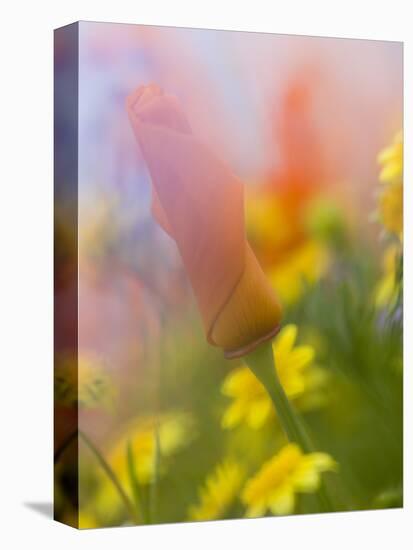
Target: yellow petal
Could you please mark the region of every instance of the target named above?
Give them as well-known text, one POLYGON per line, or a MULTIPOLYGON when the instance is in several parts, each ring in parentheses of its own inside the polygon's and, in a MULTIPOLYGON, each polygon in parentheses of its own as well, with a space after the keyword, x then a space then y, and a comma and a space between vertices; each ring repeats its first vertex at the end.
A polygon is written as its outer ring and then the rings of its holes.
POLYGON ((310 454, 305 457, 305 461, 309 464, 315 469, 319 472, 332 471, 336 471, 338 467, 337 463, 329 454, 320 452, 315 452, 310 454))
POLYGON ((239 424, 245 415, 245 408, 244 404, 241 400, 237 400, 227 408, 224 414, 221 422, 221 426, 225 429, 229 429, 233 428, 239 424))
POLYGON ((289 355, 288 363, 290 369, 295 369, 299 370, 311 362, 314 358, 315 353, 313 348, 309 346, 299 346, 291 351, 289 355))
POLYGON ((402 170, 399 164, 395 162, 391 162, 386 165, 381 171, 379 175, 379 180, 384 183, 390 183, 394 181, 400 177, 402 173, 402 170))
POLYGON ((251 393, 251 388, 254 387, 260 386, 259 382, 249 369, 245 367, 240 367, 231 372, 225 379, 222 386, 221 390, 224 395, 231 397, 235 397, 246 392, 251 393))
POLYGON ((275 358, 284 356, 290 352, 293 347, 296 340, 297 334, 297 325, 289 324, 284 327, 281 331, 277 337, 273 346, 273 350, 275 358))
POLYGON ((377 157, 377 162, 382 165, 387 163, 395 158, 396 154, 395 149, 393 145, 387 147, 380 152, 377 157))
POLYGON ((297 469, 293 477, 294 487, 298 490, 304 492, 313 492, 319 488, 320 482, 320 476, 318 471, 309 464, 304 463, 297 469))
POLYGON ((273 514, 278 515, 287 515, 293 513, 295 504, 295 498, 293 490, 290 484, 285 484, 282 488, 278 489, 269 499, 269 507, 273 514))
POLYGON ((289 398, 294 398, 302 394, 305 390, 305 381, 303 375, 298 373, 290 372, 280 375, 280 380, 283 387, 285 391, 289 398))
POLYGON ((247 418, 247 422, 250 427, 254 429, 258 429, 262 427, 269 416, 272 410, 272 405, 270 399, 262 399, 251 404, 248 412, 247 418))
POLYGON ((300 457, 302 456, 302 452, 300 448, 297 444, 293 443, 288 443, 290 444, 285 445, 278 454, 278 460, 289 461, 295 461, 300 457))

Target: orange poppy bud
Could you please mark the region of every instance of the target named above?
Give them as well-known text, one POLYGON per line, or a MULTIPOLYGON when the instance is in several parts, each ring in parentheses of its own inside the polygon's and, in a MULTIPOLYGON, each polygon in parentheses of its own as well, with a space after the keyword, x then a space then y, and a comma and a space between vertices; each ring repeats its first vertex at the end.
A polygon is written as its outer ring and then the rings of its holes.
POLYGON ((176 242, 194 292, 203 321, 208 340, 211 344, 222 347, 227 358, 239 357, 251 351, 262 342, 270 339, 278 332, 281 313, 279 304, 259 264, 246 239, 244 219, 243 185, 219 159, 193 135, 189 123, 176 98, 164 94, 157 85, 140 86, 127 98, 127 109, 132 127, 150 173, 152 182, 152 212, 157 221, 176 242))

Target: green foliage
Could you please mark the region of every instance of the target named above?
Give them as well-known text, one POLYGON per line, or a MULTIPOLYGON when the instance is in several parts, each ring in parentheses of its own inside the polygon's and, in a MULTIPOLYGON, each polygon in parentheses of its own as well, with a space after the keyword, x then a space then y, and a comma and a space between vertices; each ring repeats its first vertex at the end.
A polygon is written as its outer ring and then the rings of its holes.
MULTIPOLYGON (((378 310, 374 300, 374 289, 380 277, 379 262, 369 249, 354 245, 336 249, 335 259, 328 274, 320 281, 307 290, 300 302, 286 312, 284 323, 292 322, 299 327, 300 341, 315 348, 317 362, 328 374, 326 402, 315 410, 303 409, 300 413, 317 449, 331 455, 339 465, 339 472, 324 475, 335 510, 358 510, 402 506, 403 465, 402 460, 402 321, 401 306, 378 310)), ((219 349, 209 346, 205 341, 196 311, 178 323, 174 320, 163 321, 156 358, 148 356, 145 366, 144 384, 130 385, 128 401, 135 403, 135 414, 164 412, 178 410, 189 413, 194 420, 193 432, 187 444, 170 456, 158 456, 160 472, 149 485, 141 486, 136 476, 133 453, 129 444, 126 450, 129 483, 125 490, 132 496, 142 522, 174 522, 187 520, 189 507, 197 501, 200 487, 218 464, 229 457, 239 462, 249 477, 287 442, 275 416, 257 431, 244 425, 224 431, 220 421, 229 399, 220 392, 225 376, 241 361, 226 361, 219 349)), ((115 496, 110 500, 111 512, 95 509, 95 500, 101 488, 93 458, 83 456, 80 489, 80 499, 86 511, 93 514, 97 525, 113 525, 130 521, 120 499, 115 496)), ((299 514, 315 512, 318 508, 316 495, 299 495, 295 511, 299 514)), ((238 497, 226 511, 223 517, 242 517, 246 511, 238 497)))

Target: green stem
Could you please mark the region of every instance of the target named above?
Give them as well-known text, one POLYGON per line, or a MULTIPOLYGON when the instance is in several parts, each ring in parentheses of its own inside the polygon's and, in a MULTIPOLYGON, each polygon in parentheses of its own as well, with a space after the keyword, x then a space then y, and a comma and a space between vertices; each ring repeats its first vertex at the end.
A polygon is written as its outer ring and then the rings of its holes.
MULTIPOLYGON (((313 452, 315 448, 300 418, 287 397, 279 379, 275 365, 271 341, 261 345, 251 353, 245 357, 245 361, 250 369, 266 389, 273 403, 282 428, 288 440, 299 445, 302 450, 306 453, 313 452)), ((318 494, 322 511, 332 511, 333 509, 323 480, 321 480, 320 488, 318 494)))
POLYGON ((156 419, 156 423, 154 429, 154 457, 153 455, 154 465, 153 478, 149 488, 149 523, 154 523, 157 513, 157 503, 158 491, 159 471, 160 453, 159 430, 158 422, 156 419))
POLYGON ((143 519, 143 523, 145 524, 149 523, 148 519, 148 515, 146 511, 147 507, 144 502, 144 496, 142 493, 140 485, 137 476, 135 466, 135 461, 132 446, 130 441, 128 441, 126 450, 129 479, 133 495, 135 500, 136 508, 140 510, 143 519))
POLYGON ((126 493, 123 488, 112 469, 96 446, 89 438, 85 433, 79 430, 79 435, 89 449, 95 457, 102 468, 112 483, 124 504, 131 518, 134 523, 139 523, 139 519, 137 513, 133 504, 126 493))

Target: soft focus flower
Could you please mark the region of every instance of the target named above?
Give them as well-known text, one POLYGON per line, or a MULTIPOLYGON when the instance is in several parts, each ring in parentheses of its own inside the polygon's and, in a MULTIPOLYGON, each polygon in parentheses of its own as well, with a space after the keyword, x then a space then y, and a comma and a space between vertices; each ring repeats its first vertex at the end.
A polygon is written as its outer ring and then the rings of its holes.
POLYGON ((382 183, 397 183, 403 181, 403 133, 401 131, 396 134, 392 144, 381 151, 378 156, 378 162, 381 167, 379 178, 382 183))
POLYGON ((399 182, 386 185, 386 186, 381 192, 379 196, 379 218, 386 230, 397 235, 402 235, 403 227, 403 184, 399 182))
MULTIPOLYGON (((323 370, 312 364, 314 357, 314 351, 312 347, 303 345, 295 346, 297 335, 297 327, 291 324, 284 327, 277 336, 273 344, 273 351, 275 364, 280 381, 289 399, 297 400, 305 396, 314 397, 313 401, 308 401, 306 408, 316 407, 321 402, 317 395, 325 384, 326 376, 323 370)), ((223 383, 222 392, 233 400, 227 408, 222 419, 222 427, 227 428, 232 428, 244 421, 252 428, 260 428, 275 413, 269 396, 263 385, 247 367, 241 366, 228 374, 223 383)))
POLYGON ((276 455, 262 466, 258 473, 246 483, 241 498, 247 508, 246 517, 258 517, 264 515, 269 510, 275 515, 284 515, 293 513, 295 505, 295 493, 311 493, 318 490, 320 483, 320 473, 328 471, 334 471, 337 466, 335 461, 328 454, 319 452, 304 454, 296 444, 288 444, 276 455))
POLYGON ((192 133, 190 126, 176 99, 163 93, 157 85, 140 87, 128 97, 127 106, 130 121, 151 176, 153 197, 152 210, 157 221, 176 242, 196 297, 208 340, 212 344, 223 348, 227 357, 240 356, 252 350, 260 343, 273 337, 278 332, 281 313, 279 304, 245 237, 243 185, 222 162, 217 159, 192 133))
POLYGON ((279 261, 277 265, 269 270, 268 275, 271 282, 274 286, 283 303, 287 305, 295 303, 305 292, 306 288, 315 284, 326 272, 330 263, 328 250, 325 245, 315 240, 309 239, 284 255, 283 261, 279 261))
POLYGON ((378 161, 381 167, 381 171, 379 177, 382 187, 379 194, 378 207, 380 220, 387 231, 396 235, 402 238, 403 228, 403 136, 401 131, 395 137, 393 143, 378 155, 378 161))
POLYGON ((336 246, 340 246, 343 242, 345 238, 346 225, 343 210, 340 206, 337 201, 332 199, 327 196, 319 196, 309 201, 305 209, 304 216, 304 223, 310 234, 319 241, 327 243, 336 246))
POLYGON ((392 243, 387 248, 384 253, 382 265, 382 271, 383 275, 378 284, 375 291, 375 303, 378 308, 387 307, 392 307, 396 301, 399 293, 401 281, 401 275, 399 272, 399 267, 401 255, 400 247, 397 243, 392 243))
POLYGON ((228 510, 239 494, 245 474, 243 469, 238 463, 228 460, 217 466, 211 475, 207 477, 204 487, 201 488, 199 495, 199 504, 190 507, 188 516, 190 520, 200 521, 205 520, 213 520, 223 518, 228 510))
POLYGON ((324 234, 321 239, 308 225, 308 211, 316 199, 324 195, 327 183, 333 177, 323 149, 320 142, 320 132, 314 120, 314 95, 319 80, 314 71, 309 68, 295 74, 282 89, 276 103, 273 129, 275 165, 260 184, 252 186, 247 198, 246 209, 248 234, 258 258, 283 305, 289 306, 297 302, 309 287, 320 279, 326 272, 329 266, 329 249, 324 234))
POLYGON ((171 456, 190 443, 194 436, 194 425, 192 417, 185 413, 174 412, 162 415, 158 418, 150 417, 140 418, 130 423, 116 441, 109 453, 108 460, 118 478, 125 487, 129 485, 127 458, 127 448, 130 444, 134 459, 136 475, 138 480, 141 484, 147 484, 152 482, 155 473, 157 440, 159 444, 159 454, 161 461, 161 470, 158 474, 163 472, 164 465, 161 459, 171 456))
MULTIPOLYGON (((179 411, 160 414, 158 417, 145 416, 134 419, 124 428, 105 454, 107 461, 126 493, 133 499, 132 488, 128 463, 128 447, 133 457, 133 463, 136 479, 140 485, 144 489, 154 481, 155 475, 158 478, 164 475, 168 467, 167 460, 190 444, 196 434, 192 415, 179 411)), ((92 501, 86 506, 86 511, 97 515, 100 519, 100 525, 112 525, 114 521, 119 521, 119 513, 123 508, 123 504, 114 488, 112 483, 104 473, 99 470, 98 475, 98 485, 92 501)))
POLYGON ((288 241, 294 238, 293 231, 293 224, 288 221, 281 197, 274 193, 262 192, 259 187, 256 189, 250 189, 246 197, 246 223, 247 233, 252 242, 256 243, 260 250, 260 254, 265 264, 272 263, 274 251, 285 246, 288 241))
POLYGON ((306 288, 317 282, 326 272, 330 263, 330 254, 325 240, 314 238, 307 226, 308 209, 284 203, 286 198, 274 191, 273 193, 250 193, 247 202, 246 214, 248 234, 257 250, 269 279, 282 303, 287 306, 297 302, 305 292, 306 288))
POLYGON ((78 407, 91 409, 101 407, 112 411, 117 395, 117 393, 111 377, 100 360, 94 357, 84 355, 80 355, 78 359, 70 355, 63 355, 58 358, 54 376, 54 384, 55 400, 59 405, 69 407, 78 407))

